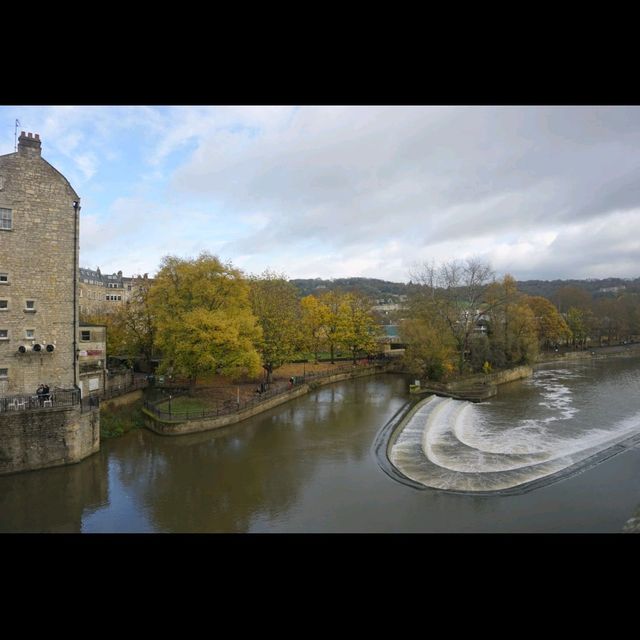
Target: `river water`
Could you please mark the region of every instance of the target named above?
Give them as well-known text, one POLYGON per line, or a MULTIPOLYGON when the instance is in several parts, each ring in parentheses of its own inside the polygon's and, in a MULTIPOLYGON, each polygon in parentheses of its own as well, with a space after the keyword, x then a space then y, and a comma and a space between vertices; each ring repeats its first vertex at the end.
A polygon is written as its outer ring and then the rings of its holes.
MULTIPOLYGON (((409 400, 407 378, 397 375, 381 375, 330 385, 237 425, 213 432, 166 438, 142 429, 102 443, 100 452, 77 465, 0 477, 0 531, 23 532, 618 532, 640 503, 640 448, 628 438, 640 433, 640 359, 622 357, 543 366, 529 379, 501 386, 498 398, 469 408, 443 403, 427 448, 451 473, 480 477, 484 474, 524 474, 525 482, 545 480, 524 493, 477 495, 427 488, 418 489, 398 482, 382 470, 372 445, 381 429, 409 400), (594 452, 608 451, 622 440, 618 455, 584 466, 584 461, 594 452), (458 449, 450 434, 457 434, 468 448, 458 449), (481 446, 483 455, 472 452, 481 446)), ((492 482, 481 484, 483 492, 492 488, 492 482)), ((470 489, 453 484, 448 489, 470 489)))

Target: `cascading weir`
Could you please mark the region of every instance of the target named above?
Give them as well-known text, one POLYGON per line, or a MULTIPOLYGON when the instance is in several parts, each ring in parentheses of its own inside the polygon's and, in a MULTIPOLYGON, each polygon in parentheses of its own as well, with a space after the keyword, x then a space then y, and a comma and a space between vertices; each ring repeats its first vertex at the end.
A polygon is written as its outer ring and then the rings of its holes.
POLYGON ((524 492, 561 479, 600 462, 640 442, 640 414, 635 414, 606 428, 580 430, 579 423, 574 417, 579 411, 572 403, 571 391, 562 382, 563 371, 541 371, 532 383, 540 394, 540 413, 536 418, 520 419, 509 425, 492 424, 486 414, 486 405, 434 396, 421 401, 397 420, 392 430, 387 428, 385 452, 392 469, 384 469, 388 474, 417 488, 430 488, 462 493, 485 494, 524 492))

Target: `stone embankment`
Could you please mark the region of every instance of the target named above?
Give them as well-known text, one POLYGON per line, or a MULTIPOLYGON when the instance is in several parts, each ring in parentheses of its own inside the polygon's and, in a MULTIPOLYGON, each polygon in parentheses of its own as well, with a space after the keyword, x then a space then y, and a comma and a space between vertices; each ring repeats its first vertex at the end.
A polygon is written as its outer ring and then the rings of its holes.
POLYGON ((419 389, 412 386, 411 392, 415 394, 432 394, 449 397, 460 400, 466 400, 474 402, 480 402, 497 395, 497 389, 499 385, 531 376, 533 372, 533 368, 529 366, 520 366, 489 374, 479 374, 446 383, 439 383, 428 381, 420 385, 419 389))
POLYGON ((303 395, 318 387, 342 381, 394 370, 387 366, 376 366, 357 369, 313 380, 290 389, 245 409, 227 415, 191 420, 178 421, 161 419, 146 409, 143 409, 146 427, 161 435, 180 435, 216 429, 237 423, 303 395))
POLYGON ((70 407, 3 413, 0 425, 0 475, 71 464, 78 462, 99 451, 100 441, 100 430, 99 411, 95 409, 82 411, 80 405, 70 407))
POLYGON ((640 356, 640 344, 636 343, 614 346, 608 347, 599 347, 595 346, 582 350, 572 350, 555 353, 556 352, 546 352, 539 355, 537 360, 537 364, 544 364, 552 362, 557 362, 579 360, 587 358, 618 357, 635 357, 640 356))

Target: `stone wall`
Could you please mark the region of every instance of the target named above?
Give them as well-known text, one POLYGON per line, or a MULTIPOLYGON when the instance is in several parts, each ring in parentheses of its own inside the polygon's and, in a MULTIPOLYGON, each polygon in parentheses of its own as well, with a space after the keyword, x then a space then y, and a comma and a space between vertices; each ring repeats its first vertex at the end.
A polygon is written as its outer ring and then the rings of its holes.
POLYGON ((108 374, 106 380, 106 391, 108 392, 115 389, 127 387, 133 384, 134 381, 133 370, 129 369, 125 371, 119 371, 113 374, 108 374))
POLYGON ((434 394, 452 397, 458 399, 479 402, 494 396, 498 393, 498 385, 529 377, 533 374, 533 367, 524 365, 488 374, 476 374, 446 383, 441 383, 429 381, 424 382, 419 388, 411 387, 411 393, 418 394, 434 394))
POLYGON ((243 411, 224 416, 181 422, 166 422, 158 419, 145 411, 145 426, 156 433, 163 435, 179 435, 216 429, 242 421, 303 395, 316 388, 332 383, 355 378, 362 377, 384 372, 385 371, 377 367, 365 368, 316 379, 273 397, 243 411))
POLYGON ((0 368, 8 368, 8 377, 0 383, 0 395, 33 394, 41 382, 53 387, 72 388, 77 379, 77 367, 74 344, 77 326, 74 322, 74 285, 77 280, 78 232, 74 202, 79 203, 79 198, 64 176, 40 156, 40 139, 22 134, 20 138, 18 152, 0 156, 0 208, 11 210, 11 229, 0 229, 0 273, 8 274, 7 282, 0 283, 0 300, 7 300, 7 309, 0 311, 0 329, 8 330, 8 339, 0 339, 0 368), (55 347, 53 352, 31 350, 35 343, 44 345, 51 344, 55 347), (33 309, 27 308, 27 301, 34 301, 33 309), (27 349, 26 353, 17 352, 21 345, 27 349), (27 337, 27 331, 33 331, 33 339, 27 337))
POLYGON ((108 409, 133 403, 143 398, 143 389, 137 389, 109 399, 101 401, 101 406, 104 406, 108 409))
POLYGON ((8 412, 0 415, 0 475, 76 463, 99 451, 100 439, 99 410, 95 409, 81 412, 80 407, 8 412))

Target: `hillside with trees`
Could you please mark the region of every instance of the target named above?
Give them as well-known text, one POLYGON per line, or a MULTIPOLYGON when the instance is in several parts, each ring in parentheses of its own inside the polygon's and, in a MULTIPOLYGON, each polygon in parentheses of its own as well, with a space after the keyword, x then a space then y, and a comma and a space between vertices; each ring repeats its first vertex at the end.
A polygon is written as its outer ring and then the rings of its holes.
MULTIPOLYGON (((371 278, 353 278, 326 279, 319 278, 311 279, 294 279, 289 281, 295 286, 301 298, 308 295, 319 295, 324 292, 329 291, 359 292, 375 300, 386 300, 391 301, 397 296, 410 294, 415 285, 413 282, 405 283, 400 283, 371 278)), ((564 287, 574 287, 584 290, 594 298, 613 298, 618 294, 625 291, 629 293, 640 293, 640 277, 635 279, 612 278, 579 280, 573 279, 564 280, 558 279, 550 281, 544 280, 538 280, 516 281, 516 286, 520 292, 530 296, 537 296, 552 299, 558 290, 564 287)))

